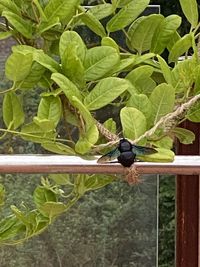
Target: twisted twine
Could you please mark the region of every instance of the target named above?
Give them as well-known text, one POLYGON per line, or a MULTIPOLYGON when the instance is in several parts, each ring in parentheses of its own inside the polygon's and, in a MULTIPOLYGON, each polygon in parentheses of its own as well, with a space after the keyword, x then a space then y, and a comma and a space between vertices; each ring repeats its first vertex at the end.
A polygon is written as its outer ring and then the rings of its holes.
MULTIPOLYGON (((144 138, 152 136, 161 125, 165 125, 166 124, 174 119, 175 119, 184 113, 199 100, 200 100, 200 94, 193 96, 189 101, 188 101, 184 103, 175 110, 175 111, 168 114, 162 117, 161 118, 152 128, 147 131, 142 135, 138 138, 132 141, 131 139, 130 142, 137 143, 144 138)), ((111 140, 108 143, 99 145, 101 148, 113 145, 115 145, 119 140, 120 139, 118 135, 112 133, 107 129, 100 123, 97 121, 96 120, 96 124, 98 128, 102 135, 103 135, 109 140, 111 140)))

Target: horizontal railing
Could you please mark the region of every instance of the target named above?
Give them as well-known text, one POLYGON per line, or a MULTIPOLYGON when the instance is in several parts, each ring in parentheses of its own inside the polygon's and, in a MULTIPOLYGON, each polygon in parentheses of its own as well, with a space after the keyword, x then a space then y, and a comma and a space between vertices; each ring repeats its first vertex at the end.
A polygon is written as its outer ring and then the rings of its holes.
MULTIPOLYGON (((125 172, 125 168, 117 163, 112 163, 98 164, 97 161, 98 157, 88 158, 83 158, 75 156, 55 155, 31 155, 0 155, 0 173, 86 173, 91 174, 93 173, 122 174, 125 172)), ((165 163, 139 162, 134 163, 136 167, 138 172, 142 174, 173 174, 196 175, 200 175, 200 156, 175 156, 175 160, 173 162, 165 163)))

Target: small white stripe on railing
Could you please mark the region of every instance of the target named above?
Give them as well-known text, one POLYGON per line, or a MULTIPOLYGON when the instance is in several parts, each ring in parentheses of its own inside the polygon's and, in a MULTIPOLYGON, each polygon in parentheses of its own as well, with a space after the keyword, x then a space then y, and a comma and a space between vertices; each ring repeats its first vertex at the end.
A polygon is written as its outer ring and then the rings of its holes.
MULTIPOLYGON (((75 156, 53 155, 0 155, 0 173, 86 173, 90 174, 94 173, 111 174, 121 174, 125 172, 125 168, 118 163, 114 163, 98 164, 97 161, 98 157, 94 157, 90 159, 87 159, 75 156)), ((176 156, 174 162, 164 163, 140 162, 134 163, 137 168, 138 172, 142 174, 173 174, 196 175, 200 175, 200 156, 176 156)))

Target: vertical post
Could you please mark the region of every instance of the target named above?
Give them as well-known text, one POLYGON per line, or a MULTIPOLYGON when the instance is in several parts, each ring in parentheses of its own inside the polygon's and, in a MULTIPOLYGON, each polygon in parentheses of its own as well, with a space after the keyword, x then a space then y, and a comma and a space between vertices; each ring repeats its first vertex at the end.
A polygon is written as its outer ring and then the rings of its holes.
MULTIPOLYGON (((199 176, 188 176, 184 175, 177 175, 176 186, 176 226, 176 267, 198 267, 199 265, 198 261, 199 241, 199 176)), ((200 124, 187 121, 183 123, 182 127, 190 130, 194 132, 196 138, 193 144, 189 145, 178 144, 178 155, 200 155, 200 124)))

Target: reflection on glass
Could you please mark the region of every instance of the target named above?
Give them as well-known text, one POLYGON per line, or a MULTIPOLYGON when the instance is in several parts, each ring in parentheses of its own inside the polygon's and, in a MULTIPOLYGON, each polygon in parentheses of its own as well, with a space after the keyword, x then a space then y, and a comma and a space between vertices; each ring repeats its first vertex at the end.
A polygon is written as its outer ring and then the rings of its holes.
MULTIPOLYGON (((142 177, 142 183, 130 187, 127 183, 118 180, 100 189, 86 193, 69 211, 62 215, 45 231, 39 236, 32 239, 19 246, 9 247, 1 247, 0 254, 0 267, 20 266, 24 267, 29 266, 50 266, 54 267, 58 266, 75 267, 127 267, 131 266, 136 267, 152 267, 156 266, 157 256, 157 176, 149 176, 147 177, 142 177)), ((5 185, 7 193, 6 204, 0 216, 1 219, 10 213, 9 209, 9 205, 14 204, 18 207, 25 205, 34 209, 31 193, 32 194, 37 184, 40 177, 39 175, 2 175, 1 180, 5 185)))

